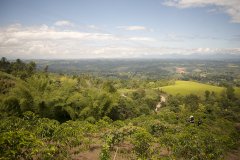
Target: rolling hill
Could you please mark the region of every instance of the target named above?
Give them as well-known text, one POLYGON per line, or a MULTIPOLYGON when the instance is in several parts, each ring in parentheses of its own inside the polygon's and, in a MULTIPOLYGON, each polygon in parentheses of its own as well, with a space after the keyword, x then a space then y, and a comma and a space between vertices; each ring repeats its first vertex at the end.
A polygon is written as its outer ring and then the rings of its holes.
MULTIPOLYGON (((214 92, 218 95, 219 95, 224 91, 224 87, 215 86, 207 84, 197 83, 199 82, 187 81, 176 81, 174 85, 171 85, 158 88, 161 89, 165 92, 169 94, 176 95, 176 94, 187 95, 193 93, 191 94, 196 94, 200 96, 204 96, 205 91, 207 90, 211 92, 213 91, 214 92)), ((240 88, 237 88, 236 86, 235 91, 236 95, 239 96, 240 96, 240 88)))

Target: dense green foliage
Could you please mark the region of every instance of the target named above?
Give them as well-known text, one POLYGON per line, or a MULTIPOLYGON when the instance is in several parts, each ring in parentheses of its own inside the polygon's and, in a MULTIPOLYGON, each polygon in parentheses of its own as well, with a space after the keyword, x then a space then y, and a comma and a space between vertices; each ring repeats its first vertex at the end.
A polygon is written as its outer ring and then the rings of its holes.
POLYGON ((19 59, 18 59, 14 62, 10 62, 4 57, 2 57, 0 61, 0 71, 1 71, 13 74, 14 75, 23 79, 24 79, 30 76, 35 73, 36 69, 36 65, 35 62, 24 63, 24 62, 19 59))
MULTIPOLYGON (((129 79, 125 80, 91 76, 86 74, 75 76, 60 75, 47 72, 33 72, 26 77, 18 76, 29 69, 17 70, 13 69, 7 70, 1 67, 0 78, 1 85, 0 104, 1 121, 0 126, 0 159, 76 159, 84 156, 88 153, 97 155, 98 159, 107 160, 117 156, 125 159, 223 159, 227 152, 236 148, 239 144, 240 136, 236 126, 240 121, 240 98, 233 87, 229 85, 219 91, 214 90, 215 86, 205 85, 198 83, 188 82, 199 85, 204 89, 200 93, 191 89, 190 94, 183 93, 171 95, 160 90, 159 87, 173 84, 175 81, 158 80, 154 82, 141 81, 140 79, 129 79), (190 115, 194 115, 194 122, 189 119, 190 115), (161 97, 165 97, 167 101, 163 102, 161 97), (155 109, 160 103, 160 108, 155 109)), ((10 66, 17 62, 11 62, 1 60, 10 66)), ((29 65, 20 61, 25 66, 29 65)))

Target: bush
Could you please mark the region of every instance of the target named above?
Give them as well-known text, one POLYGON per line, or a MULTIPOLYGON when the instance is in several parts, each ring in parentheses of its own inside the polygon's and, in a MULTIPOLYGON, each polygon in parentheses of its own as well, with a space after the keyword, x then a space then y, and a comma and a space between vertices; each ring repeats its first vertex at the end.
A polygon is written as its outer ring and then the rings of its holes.
POLYGON ((221 144, 219 139, 211 133, 199 132, 196 130, 192 132, 188 131, 184 132, 176 136, 176 141, 173 146, 173 156, 174 154, 177 158, 181 157, 185 159, 219 159, 222 154, 223 150, 222 151, 223 147, 221 144))
POLYGON ((110 160, 110 156, 111 158, 110 153, 110 148, 112 144, 113 138, 113 136, 111 135, 107 135, 105 138, 105 142, 102 147, 102 149, 100 155, 100 159, 103 160, 110 160))
POLYGON ((14 159, 22 159, 20 158, 27 159, 31 159, 39 154, 39 153, 43 152, 43 147, 44 145, 42 141, 38 139, 37 139, 35 135, 27 131, 24 131, 21 130, 17 131, 13 131, 5 132, 0 135, 0 152, 1 158, 14 159))
POLYGON ((86 121, 93 124, 96 123, 96 119, 95 118, 91 116, 91 117, 86 118, 86 121))
POLYGON ((160 136, 164 134, 167 128, 166 125, 165 125, 159 121, 155 121, 154 123, 150 124, 150 131, 152 135, 156 136, 160 136))
POLYGON ((134 146, 134 150, 138 158, 145 159, 150 158, 151 154, 150 146, 151 146, 150 144, 152 140, 152 139, 151 135, 147 132, 143 130, 142 131, 138 131, 135 133, 134 133, 132 137, 133 137, 132 142, 134 146))
POLYGON ((11 97, 6 97, 8 98, 4 99, 3 104, 3 109, 2 107, 3 111, 4 111, 9 115, 15 115, 17 116, 21 114, 21 111, 19 101, 16 97, 12 96, 9 96, 11 97))

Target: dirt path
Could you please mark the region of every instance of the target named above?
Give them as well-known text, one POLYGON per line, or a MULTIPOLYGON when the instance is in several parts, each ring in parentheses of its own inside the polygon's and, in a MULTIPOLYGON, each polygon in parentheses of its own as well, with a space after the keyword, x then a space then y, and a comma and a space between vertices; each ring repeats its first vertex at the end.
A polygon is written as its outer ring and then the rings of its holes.
MULTIPOLYGON (((126 160, 132 159, 132 155, 133 156, 131 152, 134 146, 128 143, 122 143, 124 144, 120 144, 118 147, 114 147, 110 154, 111 156, 111 160, 114 160, 114 156, 115 158, 115 160, 126 160), (118 151, 118 152, 115 151, 119 150, 118 151)), ((71 158, 74 160, 99 160, 100 155, 101 151, 101 145, 93 145, 90 150, 84 151, 74 155, 73 154, 71 158)))
POLYGON ((240 147, 237 149, 227 153, 224 157, 224 160, 240 160, 240 147))
POLYGON ((158 102, 158 104, 156 106, 155 110, 157 113, 162 106, 162 103, 165 103, 166 101, 166 97, 162 95, 160 97, 160 102, 158 102))
POLYGON ((101 145, 96 145, 92 146, 89 150, 82 152, 81 152, 72 156, 71 158, 74 160, 98 160, 99 158, 99 157, 101 150, 101 145))

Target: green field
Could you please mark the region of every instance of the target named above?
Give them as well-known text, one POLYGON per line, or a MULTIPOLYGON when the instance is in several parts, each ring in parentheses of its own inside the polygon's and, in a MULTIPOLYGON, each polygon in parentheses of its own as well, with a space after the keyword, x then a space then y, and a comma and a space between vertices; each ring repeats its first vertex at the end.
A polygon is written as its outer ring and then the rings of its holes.
POLYGON ((167 93, 170 94, 174 95, 178 94, 178 93, 182 95, 186 95, 191 94, 191 93, 196 94, 200 96, 204 96, 205 91, 207 90, 211 92, 213 91, 217 94, 220 95, 223 91, 224 89, 225 88, 216 86, 205 84, 189 81, 176 81, 174 85, 166 86, 159 88, 161 89, 167 93))
MULTIPOLYGON (((202 97, 204 96, 206 90, 215 92, 218 96, 223 92, 225 88, 223 87, 215 86, 207 84, 200 83, 191 81, 175 81, 175 84, 173 85, 166 86, 158 88, 165 92, 169 94, 174 95, 178 94, 183 95, 195 94, 202 97)), ((119 89, 120 93, 125 93, 123 94, 134 92, 132 91, 137 91, 134 89, 127 89, 123 88, 125 89, 119 89)), ((235 87, 235 95, 238 97, 240 97, 240 89, 239 87, 235 87)), ((150 89, 147 90, 150 91, 152 90, 150 89)), ((147 91, 147 94, 148 96, 148 92, 147 91)))

